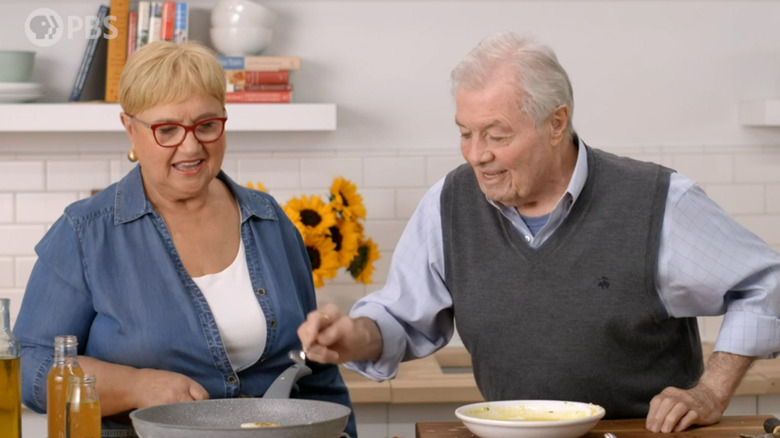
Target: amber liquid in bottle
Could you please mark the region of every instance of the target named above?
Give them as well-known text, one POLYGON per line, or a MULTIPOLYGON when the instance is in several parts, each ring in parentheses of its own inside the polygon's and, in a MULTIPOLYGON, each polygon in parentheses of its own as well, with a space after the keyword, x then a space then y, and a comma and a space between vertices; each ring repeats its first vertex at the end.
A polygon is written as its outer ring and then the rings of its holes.
POLYGON ((55 341, 55 358, 47 380, 47 404, 48 438, 66 438, 65 417, 69 379, 72 376, 84 377, 84 374, 76 359, 76 350, 77 342, 75 336, 56 336, 55 341))
POLYGON ((12 437, 16 438, 21 436, 21 415, 20 358, 6 358, 0 357, 0 396, 0 428, 0 436, 5 437, 12 437))
POLYGON ((100 405, 95 385, 95 380, 94 376, 86 376, 82 379, 76 376, 69 379, 70 385, 68 392, 66 411, 66 438, 101 438, 102 433, 101 420, 100 405))
POLYGON ((17 339, 10 330, 10 300, 3 297, 0 301, 0 438, 21 438, 21 376, 20 347, 17 339))

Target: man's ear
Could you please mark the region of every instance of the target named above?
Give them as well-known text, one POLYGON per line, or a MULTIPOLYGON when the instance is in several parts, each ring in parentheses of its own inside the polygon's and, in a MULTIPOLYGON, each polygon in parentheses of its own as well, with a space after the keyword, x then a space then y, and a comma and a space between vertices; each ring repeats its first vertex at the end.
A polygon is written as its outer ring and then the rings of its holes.
POLYGON ((549 118, 549 125, 551 129, 550 133, 551 139, 550 138, 552 144, 557 144, 563 140, 566 140, 567 136, 567 130, 570 114, 569 106, 561 105, 553 111, 549 118))

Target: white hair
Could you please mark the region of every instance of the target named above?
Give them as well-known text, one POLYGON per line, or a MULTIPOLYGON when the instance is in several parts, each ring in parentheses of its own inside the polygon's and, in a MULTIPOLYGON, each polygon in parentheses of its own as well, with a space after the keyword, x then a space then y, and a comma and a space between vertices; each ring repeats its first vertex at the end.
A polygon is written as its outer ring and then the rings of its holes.
POLYGON ((451 75, 453 96, 459 88, 478 90, 486 86, 496 73, 506 68, 513 69, 518 88, 520 109, 532 119, 538 128, 560 105, 566 105, 569 109, 569 118, 567 128, 568 135, 573 137, 574 131, 572 123, 574 106, 572 87, 566 72, 560 64, 553 50, 549 47, 539 43, 530 37, 523 37, 511 32, 501 32, 485 38, 453 69, 451 75))

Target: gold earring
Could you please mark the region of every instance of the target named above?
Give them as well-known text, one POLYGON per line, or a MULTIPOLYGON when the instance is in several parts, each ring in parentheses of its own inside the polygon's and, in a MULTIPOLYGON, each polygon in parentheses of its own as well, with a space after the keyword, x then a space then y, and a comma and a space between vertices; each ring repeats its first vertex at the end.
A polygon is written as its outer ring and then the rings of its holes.
POLYGON ((132 149, 127 153, 127 157, 130 162, 137 162, 138 160, 138 158, 135 153, 133 149, 132 149))

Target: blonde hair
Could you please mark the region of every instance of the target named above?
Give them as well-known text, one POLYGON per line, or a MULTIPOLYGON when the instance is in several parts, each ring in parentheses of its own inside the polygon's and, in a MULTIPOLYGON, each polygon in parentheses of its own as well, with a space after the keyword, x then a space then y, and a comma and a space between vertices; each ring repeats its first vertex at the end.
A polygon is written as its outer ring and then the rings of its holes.
POLYGON ((226 89, 224 70, 212 51, 199 43, 190 41, 182 43, 176 43, 165 41, 158 41, 147 44, 135 52, 128 60, 122 72, 119 84, 119 99, 123 112, 133 115, 159 104, 182 102, 197 94, 214 97, 224 105, 226 89))
POLYGON ((538 43, 533 37, 520 35, 510 32, 500 32, 484 39, 454 68, 451 74, 453 95, 461 87, 476 90, 480 89, 493 79, 497 72, 508 67, 512 70, 518 86, 517 90, 522 111, 533 119, 538 127, 561 105, 566 105, 570 112, 567 128, 570 137, 574 134, 573 121, 574 104, 572 87, 568 75, 561 65, 552 49, 545 45, 538 43))

